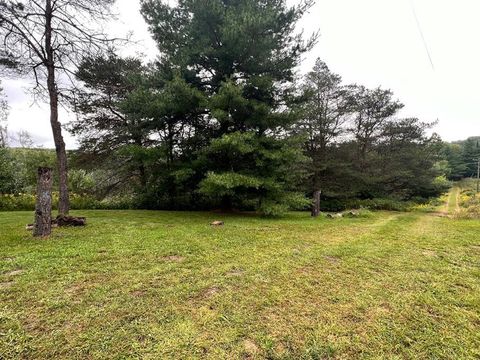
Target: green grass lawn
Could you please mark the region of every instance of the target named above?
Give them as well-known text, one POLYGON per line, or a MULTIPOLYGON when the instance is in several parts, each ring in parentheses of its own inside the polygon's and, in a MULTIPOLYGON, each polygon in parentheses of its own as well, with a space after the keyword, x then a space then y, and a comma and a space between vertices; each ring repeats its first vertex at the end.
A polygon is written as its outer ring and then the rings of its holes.
POLYGON ((367 217, 348 219, 312 219, 305 213, 293 213, 282 219, 274 220, 245 215, 135 211, 84 211, 89 223, 86 228, 55 229, 51 238, 44 240, 33 239, 23 226, 32 220, 31 212, 0 213, 0 358, 64 359, 133 358, 168 359, 227 359, 250 358, 288 359, 358 358, 371 359, 478 359, 480 355, 480 221, 456 220, 423 213, 399 213, 379 212, 367 217), (225 220, 225 227, 213 228, 208 224, 215 219, 225 220))

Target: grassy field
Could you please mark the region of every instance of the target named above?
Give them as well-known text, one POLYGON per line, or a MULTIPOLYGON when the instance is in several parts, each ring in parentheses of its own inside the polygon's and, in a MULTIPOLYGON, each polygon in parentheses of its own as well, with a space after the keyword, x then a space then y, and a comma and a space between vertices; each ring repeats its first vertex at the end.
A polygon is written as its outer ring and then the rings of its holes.
POLYGON ((160 359, 236 359, 240 358, 299 359, 480 359, 480 221, 452 219, 431 214, 380 212, 354 219, 312 219, 305 213, 293 213, 283 219, 273 220, 244 215, 134 211, 84 211, 90 223, 86 228, 56 229, 49 240, 33 240, 23 227, 32 220, 31 212, 0 213, 0 358, 64 359, 133 358, 160 359), (208 224, 215 219, 225 220, 225 227, 213 228, 208 224))

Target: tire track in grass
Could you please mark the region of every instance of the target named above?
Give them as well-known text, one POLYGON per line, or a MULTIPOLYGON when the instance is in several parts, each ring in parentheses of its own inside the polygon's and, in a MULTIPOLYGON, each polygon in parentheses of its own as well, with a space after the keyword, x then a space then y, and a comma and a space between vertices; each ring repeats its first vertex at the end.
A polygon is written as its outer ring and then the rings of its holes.
POLYGON ((448 206, 447 210, 449 215, 453 215, 459 211, 460 210, 459 203, 459 199, 460 191, 459 187, 456 187, 456 186, 451 189, 450 194, 448 206))
POLYGON ((445 201, 444 205, 438 207, 438 211, 435 214, 442 216, 447 217, 454 215, 460 211, 459 199, 460 195, 460 188, 456 186, 453 186, 449 191, 445 201))

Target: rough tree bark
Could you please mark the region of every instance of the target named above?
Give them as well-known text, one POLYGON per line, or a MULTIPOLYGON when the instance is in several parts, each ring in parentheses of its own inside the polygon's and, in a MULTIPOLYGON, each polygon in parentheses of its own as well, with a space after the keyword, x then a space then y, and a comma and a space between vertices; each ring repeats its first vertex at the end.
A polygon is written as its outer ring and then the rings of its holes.
POLYGON ((67 158, 64 140, 62 134, 61 124, 58 119, 58 91, 55 76, 55 67, 54 50, 52 46, 52 7, 51 0, 46 0, 45 21, 45 47, 46 51, 47 83, 50 105, 50 119, 57 156, 57 164, 59 176, 59 204, 58 209, 60 215, 68 215, 69 211, 68 177, 67 158))
POLYGON ((311 215, 313 217, 318 217, 320 213, 320 202, 321 192, 320 190, 316 190, 313 195, 313 199, 311 215))
POLYGON ((51 217, 52 203, 52 168, 39 167, 38 170, 37 195, 35 213, 35 222, 33 232, 33 236, 40 237, 45 237, 51 235, 52 221, 51 217))

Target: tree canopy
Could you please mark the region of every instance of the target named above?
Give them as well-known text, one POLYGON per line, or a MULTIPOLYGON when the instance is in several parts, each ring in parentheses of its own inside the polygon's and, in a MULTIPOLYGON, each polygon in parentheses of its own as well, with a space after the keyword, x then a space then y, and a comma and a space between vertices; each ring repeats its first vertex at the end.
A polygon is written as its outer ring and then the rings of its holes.
MULTIPOLYGON (((322 191, 322 205, 331 208, 346 206, 349 200, 381 198, 424 201, 443 192, 448 185, 447 178, 454 180, 471 175, 475 159, 479 157, 479 140, 474 138, 457 144, 445 144, 431 129, 433 125, 414 118, 399 117, 403 105, 391 90, 380 87, 368 88, 360 84, 347 84, 320 59, 304 76, 299 73, 302 58, 316 42, 317 33, 307 37, 297 28, 298 22, 311 6, 312 1, 304 1, 290 7, 285 0, 181 0, 174 2, 155 0, 141 0, 141 11, 161 53, 153 63, 145 63, 138 57, 121 57, 113 50, 82 53, 73 72, 74 82, 83 84, 68 101, 78 117, 67 127, 80 141, 80 148, 70 155, 75 171, 70 186, 101 198, 107 196, 129 196, 135 199, 135 207, 162 209, 192 209, 255 210, 265 215, 278 215, 290 209, 306 209, 312 194, 322 191)), ((16 57, 8 57, 10 66, 20 63, 16 57)), ((97 5, 106 7, 110 0, 97 5)))

